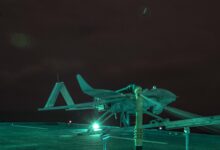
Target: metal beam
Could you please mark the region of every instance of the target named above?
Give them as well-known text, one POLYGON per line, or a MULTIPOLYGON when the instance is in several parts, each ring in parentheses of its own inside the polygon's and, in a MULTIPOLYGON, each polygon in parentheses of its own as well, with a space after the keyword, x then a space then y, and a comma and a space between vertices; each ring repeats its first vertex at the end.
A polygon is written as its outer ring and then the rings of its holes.
POLYGON ((170 122, 165 123, 165 125, 167 129, 174 129, 188 127, 193 127, 204 126, 213 125, 220 124, 220 116, 211 116, 209 117, 202 117, 190 119, 176 121, 170 122))
POLYGON ((162 126, 165 126, 167 130, 168 129, 175 129, 187 127, 193 127, 204 126, 215 125, 220 124, 220 115, 215 116, 201 117, 191 119, 187 119, 175 121, 167 121, 158 123, 150 124, 143 125, 143 128, 154 128, 162 126))

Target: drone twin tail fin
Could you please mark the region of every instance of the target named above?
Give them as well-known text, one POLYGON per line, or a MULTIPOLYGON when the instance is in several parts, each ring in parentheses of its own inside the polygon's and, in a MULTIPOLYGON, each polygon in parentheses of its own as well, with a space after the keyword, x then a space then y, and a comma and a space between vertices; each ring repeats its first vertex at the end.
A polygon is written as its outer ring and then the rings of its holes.
POLYGON ((81 89, 84 93, 88 94, 90 90, 91 91, 95 89, 91 87, 83 78, 80 74, 76 74, 78 75, 76 77, 78 82, 81 89))
POLYGON ((64 83, 62 82, 57 82, 54 87, 44 107, 44 108, 37 109, 40 111, 47 110, 53 110, 64 109, 68 109, 74 107, 75 104, 66 87, 64 83), (55 104, 57 100, 57 99, 60 92, 62 96, 65 101, 66 105, 64 106, 55 106, 55 104))
POLYGON ((92 87, 85 81, 81 75, 80 76, 78 73, 76 77, 81 90, 82 90, 82 92, 92 97, 97 98, 104 99, 108 99, 108 102, 110 102, 109 100, 112 98, 122 98, 122 93, 117 92, 117 91, 102 89, 97 89, 92 87))

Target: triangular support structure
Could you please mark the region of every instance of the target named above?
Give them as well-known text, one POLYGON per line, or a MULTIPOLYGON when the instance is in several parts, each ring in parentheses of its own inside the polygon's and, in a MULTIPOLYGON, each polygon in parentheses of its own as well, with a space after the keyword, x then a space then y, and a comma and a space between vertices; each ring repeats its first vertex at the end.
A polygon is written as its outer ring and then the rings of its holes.
POLYGON ((44 108, 38 110, 58 109, 62 109, 62 108, 71 106, 75 105, 75 104, 65 85, 64 82, 57 82, 54 87, 48 99, 46 104, 45 104, 44 108), (59 94, 60 92, 65 101, 67 105, 68 106, 58 106, 54 107, 55 104, 59 94))

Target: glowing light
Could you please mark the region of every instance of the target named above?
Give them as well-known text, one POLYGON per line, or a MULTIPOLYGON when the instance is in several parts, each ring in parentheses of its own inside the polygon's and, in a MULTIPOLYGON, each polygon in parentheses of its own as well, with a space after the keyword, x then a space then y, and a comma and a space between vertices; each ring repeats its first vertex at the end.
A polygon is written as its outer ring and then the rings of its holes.
POLYGON ((71 124, 72 122, 72 120, 69 120, 68 123, 71 124))
POLYGON ((92 127, 94 131, 96 131, 100 130, 100 128, 99 124, 95 122, 96 123, 93 123, 92 127))

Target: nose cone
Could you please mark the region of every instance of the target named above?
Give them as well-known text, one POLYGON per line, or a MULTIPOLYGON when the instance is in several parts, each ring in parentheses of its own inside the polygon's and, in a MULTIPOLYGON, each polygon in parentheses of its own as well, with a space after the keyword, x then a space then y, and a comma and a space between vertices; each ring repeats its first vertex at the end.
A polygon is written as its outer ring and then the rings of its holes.
POLYGON ((160 89, 160 92, 162 96, 162 99, 161 100, 165 102, 170 103, 175 101, 177 97, 175 94, 168 90, 164 89, 160 89))

